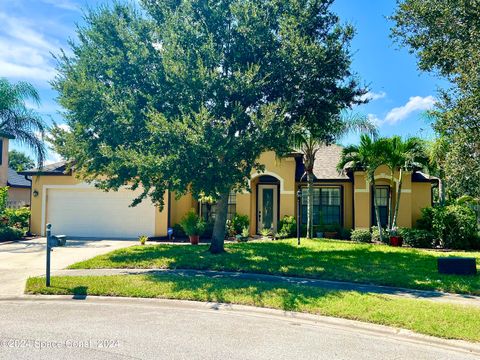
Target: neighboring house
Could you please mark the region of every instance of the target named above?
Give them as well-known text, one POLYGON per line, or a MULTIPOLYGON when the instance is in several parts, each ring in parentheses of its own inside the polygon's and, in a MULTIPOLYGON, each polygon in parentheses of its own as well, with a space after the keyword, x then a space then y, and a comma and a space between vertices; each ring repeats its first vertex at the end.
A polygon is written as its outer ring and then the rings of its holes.
POLYGON ((8 157, 9 141, 14 138, 4 134, 0 136, 0 187, 9 186, 8 195, 8 201, 7 206, 16 208, 29 205, 31 196, 30 194, 31 184, 25 177, 19 174, 14 170, 9 167, 8 157))
POLYGON ((31 182, 25 176, 18 174, 14 169, 8 168, 8 175, 7 186, 9 187, 8 192, 8 200, 7 207, 18 208, 30 205, 31 193, 31 182))
MULTIPOLYGON (((184 214, 191 208, 197 209, 203 218, 209 219, 215 217, 215 206, 198 201, 188 194, 177 200, 173 194, 165 194, 165 209, 161 212, 147 200, 133 208, 129 206, 135 194, 129 190, 103 192, 79 180, 70 172, 66 171, 65 162, 48 165, 41 172, 33 170, 21 173, 32 176, 33 184, 31 204, 32 212, 32 233, 43 234, 47 223, 52 223, 54 233, 62 233, 72 236, 129 238, 144 234, 150 236, 166 236, 168 227, 178 224, 184 214)), ((303 174, 302 155, 293 154, 280 160, 271 152, 265 152, 259 159, 265 166, 265 172, 252 174, 250 184, 251 192, 232 193, 229 200, 229 217, 236 213, 248 215, 250 219, 250 234, 256 234, 264 227, 276 229, 278 222, 284 215, 296 215, 296 191, 302 188, 301 216, 302 222, 306 223, 306 184, 301 178, 303 174)), ((372 190, 363 172, 340 174, 335 170, 341 154, 341 146, 332 145, 318 152, 315 170, 314 211, 314 222, 316 226, 336 225, 347 228, 370 228, 374 223, 372 190)), ((404 177, 398 223, 399 227, 411 227, 419 217, 421 209, 432 205, 432 188, 437 182, 420 172, 407 173, 404 177)), ((376 175, 378 200, 381 208, 382 222, 386 221, 389 175, 386 167, 380 167, 376 175)))

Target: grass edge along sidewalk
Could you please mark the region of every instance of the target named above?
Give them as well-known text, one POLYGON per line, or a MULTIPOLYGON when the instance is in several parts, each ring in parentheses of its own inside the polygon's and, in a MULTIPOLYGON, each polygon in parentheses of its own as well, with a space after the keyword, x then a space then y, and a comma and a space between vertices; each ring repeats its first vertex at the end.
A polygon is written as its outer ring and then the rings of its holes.
POLYGON ((441 256, 469 256, 477 258, 477 266, 480 266, 480 252, 450 252, 405 248, 398 248, 374 244, 364 244, 344 241, 319 239, 309 240, 303 239, 300 247, 296 245, 295 239, 276 241, 253 241, 245 243, 234 243, 226 244, 226 253, 219 255, 211 255, 205 246, 172 245, 166 244, 129 247, 98 256, 69 266, 70 269, 130 268, 145 269, 187 269, 227 271, 305 277, 317 279, 344 281, 425 290, 434 290, 462 294, 480 295, 480 276, 460 276, 439 274, 437 270, 437 258, 441 256))
POLYGON ((445 338, 480 342, 480 309, 461 305, 439 304, 421 300, 399 299, 387 295, 363 294, 353 291, 334 291, 297 285, 219 278, 209 278, 204 276, 186 277, 158 274, 149 274, 145 275, 133 275, 53 277, 50 289, 45 287, 43 278, 31 278, 27 281, 26 292, 30 294, 59 295, 94 295, 189 300, 239 304, 337 317, 408 329, 420 333, 445 338))

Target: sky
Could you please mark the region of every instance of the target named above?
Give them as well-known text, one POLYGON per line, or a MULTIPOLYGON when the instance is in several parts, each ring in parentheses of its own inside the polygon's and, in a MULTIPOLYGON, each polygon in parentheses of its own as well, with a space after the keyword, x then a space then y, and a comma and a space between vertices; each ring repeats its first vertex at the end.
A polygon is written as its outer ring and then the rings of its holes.
MULTIPOLYGON (((413 136, 428 138, 433 137, 433 132, 422 114, 434 105, 438 87, 446 85, 440 80, 428 74, 419 72, 416 65, 416 58, 405 49, 399 49, 389 36, 391 24, 387 17, 395 12, 396 0, 336 0, 332 8, 339 16, 342 22, 354 25, 357 33, 352 43, 353 61, 352 68, 363 84, 368 86, 370 103, 354 108, 354 112, 368 117, 377 123, 382 136, 400 135, 404 137, 413 136)), ((53 121, 59 124, 63 123, 61 109, 55 100, 57 94, 51 89, 50 82, 55 77, 55 62, 52 55, 63 49, 68 52, 68 39, 75 39, 76 24, 82 24, 82 10, 103 3, 109 3, 109 0, 0 0, 0 77, 4 77, 13 82, 20 81, 28 81, 38 89, 41 97, 41 106, 36 109, 49 124, 53 121)), ((358 142, 359 134, 351 134, 340 140, 343 145, 358 142)), ((62 159, 50 149, 47 162, 52 163, 62 159)), ((25 150, 13 140, 11 148, 25 150)))

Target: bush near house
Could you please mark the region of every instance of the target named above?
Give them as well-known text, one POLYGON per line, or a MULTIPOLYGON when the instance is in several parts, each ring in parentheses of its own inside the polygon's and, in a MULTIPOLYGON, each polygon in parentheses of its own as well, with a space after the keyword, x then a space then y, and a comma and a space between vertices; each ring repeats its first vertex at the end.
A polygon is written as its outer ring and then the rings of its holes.
POLYGON ((232 236, 241 234, 244 228, 249 228, 249 218, 247 215, 243 215, 235 213, 233 217, 229 223, 229 236, 230 234, 230 229, 233 233, 234 234, 232 236))
POLYGON ((400 236, 402 236, 405 244, 415 248, 432 248, 434 245, 435 239, 433 235, 430 231, 419 229, 411 229, 403 228, 398 231, 400 236))
POLYGON ((370 243, 372 240, 372 235, 368 229, 356 229, 351 232, 351 240, 353 241, 365 243, 370 243))
POLYGON ((289 216, 285 215, 280 221, 278 227, 280 236, 283 237, 291 237, 296 236, 297 229, 297 225, 296 220, 294 216, 289 216))
POLYGON ((435 244, 443 248, 458 249, 465 249, 474 248, 479 245, 476 214, 474 210, 468 206, 464 205, 452 204, 454 205, 439 206, 423 209, 421 218, 417 223, 417 228, 426 231, 431 232, 435 240, 435 244))
POLYGON ((0 241, 10 241, 20 239, 25 233, 28 229, 29 219, 30 213, 29 209, 10 209, 6 208, 8 197, 8 187, 0 188, 0 241))

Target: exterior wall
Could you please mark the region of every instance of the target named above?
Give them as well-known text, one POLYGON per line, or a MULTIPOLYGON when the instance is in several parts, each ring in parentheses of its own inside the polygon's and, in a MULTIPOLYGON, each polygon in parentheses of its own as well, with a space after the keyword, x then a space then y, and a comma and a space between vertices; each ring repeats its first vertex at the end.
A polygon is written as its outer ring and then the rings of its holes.
POLYGON ((172 226, 179 223, 183 216, 192 208, 197 209, 197 205, 193 198, 191 194, 189 193, 177 199, 174 193, 172 192, 170 202, 171 206, 170 217, 170 225, 172 226))
MULTIPOLYGON (((421 208, 431 206, 431 183, 413 183, 411 180, 412 176, 412 172, 404 172, 403 176, 402 191, 397 222, 397 226, 409 228, 415 225, 416 221, 419 217, 421 208)), ((364 172, 354 172, 354 186, 355 228, 369 228, 373 225, 372 218, 372 189, 371 184, 367 182, 364 172)), ((390 185, 390 175, 387 166, 382 166, 375 172, 375 177, 376 185, 390 185)), ((392 188, 392 207, 396 207, 396 190, 392 188)), ((395 184, 398 182, 399 175, 397 171, 394 175, 395 184)))
POLYGON ((0 166, 0 186, 3 187, 7 185, 8 177, 8 157, 9 139, 7 138, 0 138, 3 142, 3 146, 0 150, 2 153, 2 162, 0 166))
POLYGON ((24 205, 30 205, 30 189, 28 188, 13 187, 9 187, 8 192, 8 201, 11 202, 22 202, 26 204, 24 205))
POLYGON ((412 185, 412 194, 415 194, 412 198, 412 204, 411 221, 413 227, 421 216, 421 211, 423 208, 432 206, 432 186, 430 183, 422 182, 414 182, 412 185))

